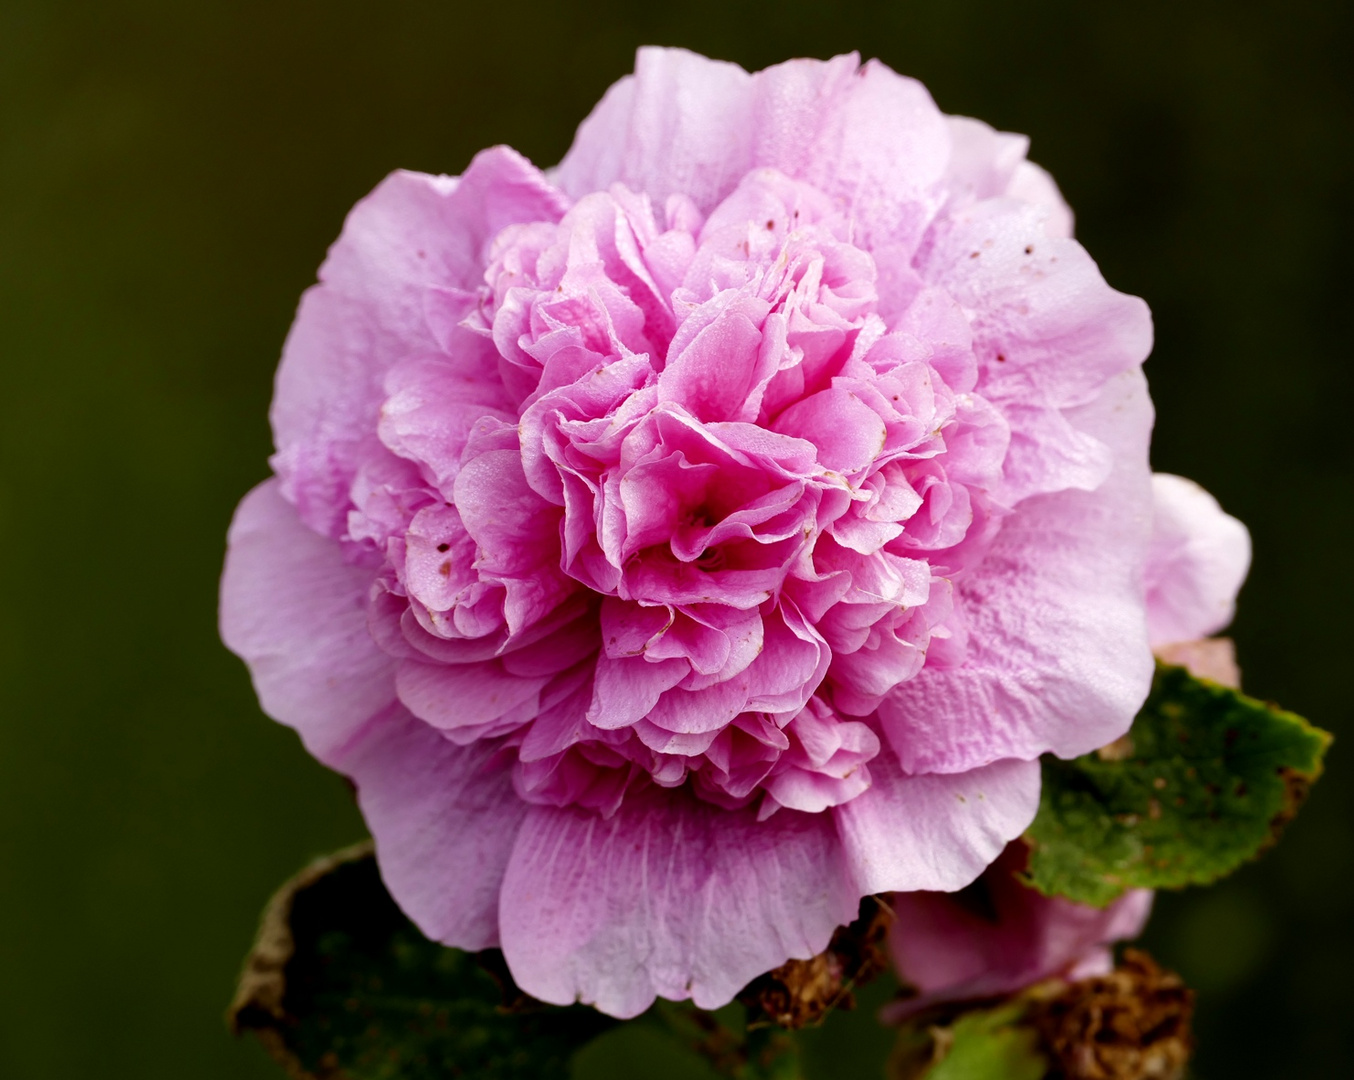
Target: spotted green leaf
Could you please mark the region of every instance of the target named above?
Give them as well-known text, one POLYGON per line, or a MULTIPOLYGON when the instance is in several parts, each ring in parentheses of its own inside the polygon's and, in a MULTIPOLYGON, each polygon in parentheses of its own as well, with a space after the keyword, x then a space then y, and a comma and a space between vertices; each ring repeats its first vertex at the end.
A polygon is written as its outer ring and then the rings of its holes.
POLYGON ((1103 907, 1130 887, 1175 888, 1215 881, 1264 850, 1292 815, 1319 774, 1330 736, 1300 717, 1188 673, 1185 669, 1160 664, 1149 696, 1126 739, 1100 751, 1068 761, 1045 758, 1040 811, 1026 835, 1032 846, 1027 879, 1042 892, 1103 907))

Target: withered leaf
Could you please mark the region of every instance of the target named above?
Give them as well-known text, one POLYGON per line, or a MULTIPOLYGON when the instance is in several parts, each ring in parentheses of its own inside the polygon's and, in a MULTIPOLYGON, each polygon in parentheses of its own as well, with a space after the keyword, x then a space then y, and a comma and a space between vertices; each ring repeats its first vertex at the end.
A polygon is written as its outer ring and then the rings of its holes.
POLYGON ((428 1080, 470 1076, 480 1080, 546 1080, 567 1077, 573 1051, 616 1022, 587 1007, 548 1007, 525 996, 514 986, 497 949, 472 955, 428 941, 399 910, 383 887, 368 843, 316 862, 287 884, 270 901, 228 1016, 235 1031, 253 1031, 294 1080, 428 1080))

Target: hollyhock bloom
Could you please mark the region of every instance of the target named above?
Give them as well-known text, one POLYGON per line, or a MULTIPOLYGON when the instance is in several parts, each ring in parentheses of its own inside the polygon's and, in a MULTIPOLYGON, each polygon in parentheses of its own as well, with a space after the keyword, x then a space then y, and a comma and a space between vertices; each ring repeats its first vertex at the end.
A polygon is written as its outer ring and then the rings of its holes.
POLYGON ((638 1014, 658 995, 718 1007, 759 972, 818 953, 870 892, 965 887, 1027 826, 1038 804, 1039 754, 1079 755, 1125 732, 1151 678, 1143 579, 1153 512, 1147 446, 1152 414, 1141 371, 1152 333, 1145 304, 1110 289, 1070 232, 1071 214, 1021 138, 940 113, 921 84, 853 56, 791 62, 754 74, 678 50, 646 49, 582 125, 567 157, 547 173, 502 146, 479 154, 459 179, 396 172, 353 209, 287 339, 272 409, 276 476, 245 497, 235 517, 222 590, 222 635, 248 663, 265 710, 296 729, 315 757, 354 779, 390 892, 429 937, 472 950, 499 944, 520 986, 548 1002, 587 1001, 618 1017, 638 1014))
MULTIPOLYGON (((934 1003, 1001 996, 1054 976, 1073 980, 1106 974, 1113 968, 1112 943, 1139 936, 1151 911, 1152 891, 1131 889, 1103 909, 1056 897, 1047 897, 1020 882, 1028 850, 1017 840, 967 889, 957 893, 925 891, 894 895, 889 947, 900 978, 919 993, 888 1007, 886 1018, 893 1022, 934 1003)), ((1152 536, 1145 571, 1148 625, 1153 649, 1162 660, 1189 668, 1195 675, 1236 687, 1240 682, 1229 640, 1205 637, 1227 626, 1250 562, 1250 537, 1244 525, 1222 511, 1215 499, 1193 482, 1167 473, 1152 477, 1154 501, 1152 536)))

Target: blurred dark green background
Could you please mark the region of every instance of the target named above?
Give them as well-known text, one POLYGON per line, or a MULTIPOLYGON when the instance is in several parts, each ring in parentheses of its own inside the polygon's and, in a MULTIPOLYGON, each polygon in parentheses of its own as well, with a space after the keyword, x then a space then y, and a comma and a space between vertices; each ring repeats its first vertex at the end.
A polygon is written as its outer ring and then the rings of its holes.
MULTIPOLYGON (((961 0, 842 4, 729 0, 453 3, 263 0, 3 0, 0 6, 0 528, 4 573, 0 626, 0 1074, 7 1078, 278 1078, 257 1047, 228 1037, 221 1016, 265 896, 300 863, 363 832, 343 784, 307 758, 293 735, 260 716, 242 666, 216 642, 214 591, 232 505, 265 472, 272 371, 294 308, 351 204, 395 166, 458 173, 479 147, 509 142, 544 166, 560 158, 577 123, 644 42, 680 44, 751 67, 856 48, 925 80, 941 107, 1033 135, 1032 157, 1052 170, 1079 216, 1079 233, 1113 285, 1148 298, 1159 342, 1148 368, 1159 411, 1154 464, 1198 478, 1253 529, 1257 558, 1235 630, 1248 686, 1348 737, 1353 437, 1349 316, 1354 243, 1350 7, 1335 0, 1118 0, 1080 3, 961 0)), ((1163 897, 1148 944, 1200 989, 1201 1078, 1354 1076, 1354 1026, 1347 1019, 1354 946, 1354 776, 1342 743, 1308 808, 1278 849, 1219 888, 1163 897)))

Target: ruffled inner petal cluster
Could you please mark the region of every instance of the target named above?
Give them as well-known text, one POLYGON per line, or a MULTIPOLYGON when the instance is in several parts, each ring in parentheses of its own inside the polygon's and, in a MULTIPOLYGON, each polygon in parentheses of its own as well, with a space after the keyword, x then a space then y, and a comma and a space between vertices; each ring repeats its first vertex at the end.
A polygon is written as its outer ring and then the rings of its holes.
POLYGON ((457 743, 502 737, 516 752, 514 784, 524 800, 614 813, 635 785, 684 786, 719 806, 820 811, 864 792, 881 742, 871 715, 888 692, 918 674, 936 645, 937 663, 962 663, 965 632, 950 578, 984 551, 1005 510, 994 498, 1011 436, 1005 418, 975 390, 977 368, 964 339, 930 342, 905 306, 890 325, 881 314, 874 257, 852 242, 852 223, 823 192, 771 169, 754 170, 707 215, 679 195, 660 208, 622 184, 581 199, 558 218, 509 225, 490 240, 482 284, 452 296, 435 292, 426 303, 430 336, 450 318, 485 347, 401 359, 385 374, 377 437, 352 481, 345 542, 380 569, 369 610, 375 640, 398 662, 397 687, 403 705, 457 743))

